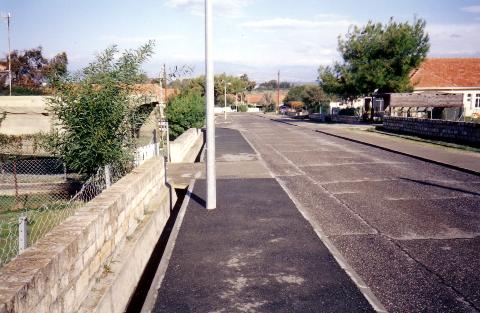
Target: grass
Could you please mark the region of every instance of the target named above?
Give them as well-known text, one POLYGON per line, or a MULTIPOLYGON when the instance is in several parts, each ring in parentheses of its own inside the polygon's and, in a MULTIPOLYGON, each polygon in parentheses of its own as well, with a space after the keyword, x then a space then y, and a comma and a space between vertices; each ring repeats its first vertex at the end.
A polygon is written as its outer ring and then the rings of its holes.
POLYGON ((62 221, 72 214, 76 206, 76 203, 69 203, 64 194, 33 194, 29 195, 22 195, 19 197, 21 201, 16 200, 14 196, 0 195, 0 266, 7 262, 18 254, 18 221, 21 215, 26 215, 28 220, 28 240, 29 245, 34 244, 38 239, 42 237, 62 221), (19 208, 15 209, 16 203, 20 204, 19 208))

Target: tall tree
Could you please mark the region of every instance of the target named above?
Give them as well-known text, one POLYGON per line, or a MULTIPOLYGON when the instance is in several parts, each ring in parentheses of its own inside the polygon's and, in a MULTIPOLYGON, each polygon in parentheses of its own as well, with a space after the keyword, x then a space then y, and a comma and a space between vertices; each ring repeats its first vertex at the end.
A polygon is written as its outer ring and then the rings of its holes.
POLYGON ((392 19, 386 24, 369 22, 363 27, 354 26, 344 38, 339 37, 338 49, 343 59, 343 62, 319 69, 319 78, 321 87, 327 92, 336 94, 344 98, 353 98, 370 95, 376 90, 380 92, 403 92, 412 90, 409 78, 409 74, 424 61, 430 48, 429 37, 425 30, 426 22, 420 19, 411 24, 407 22, 399 23, 392 19))
POLYGON ((329 103, 329 99, 323 90, 319 86, 311 85, 299 85, 301 86, 296 86, 290 89, 284 101, 288 103, 295 102, 302 102, 308 110, 316 111, 320 106, 324 106, 329 103))

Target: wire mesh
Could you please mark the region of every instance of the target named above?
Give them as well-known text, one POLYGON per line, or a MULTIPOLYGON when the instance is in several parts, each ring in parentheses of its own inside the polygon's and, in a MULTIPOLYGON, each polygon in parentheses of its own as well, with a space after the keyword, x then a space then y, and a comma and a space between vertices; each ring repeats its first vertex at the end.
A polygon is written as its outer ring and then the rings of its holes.
POLYGON ((57 159, 49 158, 39 158, 25 159, 13 158, 0 164, 0 267, 19 254, 19 221, 20 217, 26 217, 28 222, 28 246, 33 244, 68 217, 74 214, 76 208, 91 200, 107 188, 107 177, 112 185, 126 174, 127 170, 122 166, 110 166, 100 168, 97 173, 81 184, 78 175, 67 173, 64 164, 57 159))

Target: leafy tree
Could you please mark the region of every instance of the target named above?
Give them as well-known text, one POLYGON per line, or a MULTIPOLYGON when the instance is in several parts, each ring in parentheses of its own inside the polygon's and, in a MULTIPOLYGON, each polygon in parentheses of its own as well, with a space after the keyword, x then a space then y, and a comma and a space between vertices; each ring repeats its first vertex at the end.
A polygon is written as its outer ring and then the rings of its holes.
POLYGON ((256 82, 250 80, 247 74, 244 74, 240 76, 240 79, 243 83, 245 87, 246 91, 252 91, 256 86, 256 82))
MULTIPOLYGON (((313 111, 318 111, 320 107, 327 107, 330 99, 319 86, 311 85, 299 85, 301 86, 296 86, 290 89, 284 101, 288 103, 296 102, 300 102, 304 104, 307 109, 313 111)), ((298 104, 295 105, 298 106, 298 104)))
MULTIPOLYGON (((226 75, 226 74, 215 75, 214 84, 214 96, 217 103, 223 105, 224 101, 225 85, 225 81, 227 84, 227 94, 245 94, 245 91, 253 89, 256 84, 254 81, 248 80, 248 76, 245 74, 240 77, 226 75)), ((194 78, 181 80, 177 80, 171 84, 180 89, 181 93, 189 92, 193 91, 199 93, 204 97, 205 87, 205 77, 203 76, 194 78)))
POLYGON ((199 128, 203 127, 205 118, 205 101, 203 96, 198 92, 193 91, 184 93, 176 97, 170 99, 166 109, 167 118, 169 122, 170 134, 170 140, 173 140, 179 136, 185 131, 190 128, 199 128))
MULTIPOLYGON (((261 89, 265 89, 270 90, 277 89, 278 85, 278 84, 277 80, 271 80, 260 84, 259 87, 261 89)), ((289 82, 280 82, 280 86, 279 84, 280 89, 289 89, 293 87, 293 84, 289 82)))
POLYGON ((127 50, 118 57, 118 49, 114 46, 107 49, 97 56, 96 60, 89 64, 82 72, 75 75, 69 74, 55 82, 54 94, 49 100, 51 109, 57 120, 58 130, 51 136, 51 147, 56 154, 60 155, 69 168, 87 177, 95 173, 99 167, 109 164, 118 164, 126 166, 130 164, 134 142, 133 138, 134 130, 131 124, 140 97, 135 97, 135 90, 134 85, 144 79, 140 67, 153 53, 153 42, 150 42, 135 50, 127 50))
POLYGON ((12 51, 11 55, 12 77, 12 86, 27 88, 39 88, 43 84, 66 74, 68 62, 67 54, 64 52, 58 54, 49 60, 43 56, 42 47, 38 47, 27 50, 21 52, 17 50, 12 51))
POLYGON ((425 31, 426 22, 422 19, 416 20, 413 24, 396 22, 392 19, 385 25, 378 23, 369 22, 363 27, 354 26, 344 38, 339 37, 338 48, 343 59, 343 63, 337 63, 332 66, 319 68, 319 78, 321 87, 328 93, 334 93, 346 99, 351 99, 361 96, 371 95, 376 89, 380 92, 404 92, 412 90, 409 78, 409 73, 423 62, 430 48, 428 35, 425 31))

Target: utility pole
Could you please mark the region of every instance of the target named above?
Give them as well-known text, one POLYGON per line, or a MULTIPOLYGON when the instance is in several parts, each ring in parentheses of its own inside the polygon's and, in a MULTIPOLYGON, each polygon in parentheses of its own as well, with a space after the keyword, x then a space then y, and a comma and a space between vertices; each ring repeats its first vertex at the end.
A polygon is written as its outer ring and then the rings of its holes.
POLYGON ((207 186, 206 209, 211 210, 216 209, 216 185, 215 150, 215 127, 214 104, 214 72, 212 52, 213 35, 212 8, 212 0, 205 0, 205 58, 206 80, 206 137, 207 159, 206 166, 207 186))
POLYGON ((167 88, 168 84, 167 81, 166 66, 167 65, 163 64, 163 71, 164 87, 164 93, 165 105, 166 103, 168 94, 167 93, 167 88))
POLYGON ((7 16, 2 16, 3 19, 4 17, 7 21, 7 27, 8 47, 8 63, 9 83, 9 94, 11 97, 12 93, 12 79, 11 60, 11 43, 10 30, 10 26, 11 14, 9 13, 8 12, 7 16))
POLYGON ((276 113, 280 112, 279 111, 280 101, 280 71, 278 71, 277 84, 277 98, 276 113))

